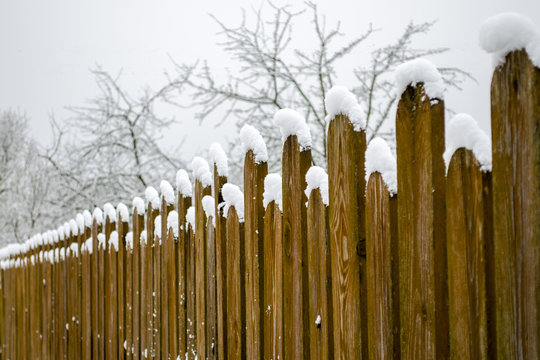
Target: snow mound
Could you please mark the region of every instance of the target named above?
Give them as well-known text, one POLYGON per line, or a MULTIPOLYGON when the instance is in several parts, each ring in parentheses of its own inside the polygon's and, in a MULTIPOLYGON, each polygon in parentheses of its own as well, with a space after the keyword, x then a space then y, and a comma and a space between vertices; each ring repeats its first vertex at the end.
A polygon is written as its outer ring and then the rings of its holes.
POLYGON ((211 186, 213 178, 209 170, 209 166, 206 160, 201 157, 197 156, 193 158, 191 165, 192 170, 194 179, 200 181, 203 187, 211 186))
POLYGON ((92 216, 88 210, 84 210, 82 214, 84 218, 84 224, 86 228, 90 228, 92 227, 93 221, 92 216))
POLYGON ((73 257, 78 257, 79 253, 79 250, 78 243, 75 242, 70 245, 70 251, 73 257))
POLYGON ((290 109, 280 109, 275 114, 273 120, 275 125, 279 127, 282 137, 283 144, 289 136, 296 136, 301 150, 302 151, 310 149, 312 145, 311 133, 305 119, 297 111, 290 109))
POLYGON ((212 221, 215 227, 215 201, 213 197, 211 196, 207 195, 202 198, 202 206, 204 211, 207 218, 212 217, 212 221))
POLYGON ((73 236, 76 236, 79 232, 79 227, 74 219, 72 219, 69 221, 70 231, 73 236))
POLYGON ((235 185, 230 183, 223 184, 222 193, 225 202, 225 206, 223 212, 225 217, 227 217, 229 208, 234 207, 238 215, 239 221, 242 222, 244 221, 244 196, 242 192, 239 187, 235 185))
POLYGON ((397 166, 396 161, 392 153, 390 148, 385 140, 379 137, 375 137, 368 145, 365 156, 366 186, 371 174, 376 172, 380 173, 385 184, 391 196, 397 194, 397 166))
POLYGON ((419 83, 423 83, 425 92, 430 99, 443 99, 445 90, 443 81, 440 73, 434 64, 427 60, 422 58, 418 58, 399 65, 395 71, 395 86, 398 98, 403 94, 409 85, 414 87, 419 83))
POLYGON ((164 180, 163 179, 160 183, 160 187, 161 193, 166 203, 170 205, 175 203, 175 196, 173 188, 168 181, 164 180))
POLYGON ((343 86, 333 86, 328 92, 325 98, 325 100, 327 115, 326 119, 328 123, 339 114, 347 116, 355 131, 359 132, 365 130, 366 125, 364 119, 365 114, 363 109, 358 103, 355 95, 343 86))
POLYGON ((154 236, 157 236, 159 239, 160 245, 161 243, 162 228, 161 223, 161 215, 158 215, 154 220, 154 236))
POLYGON ((480 129, 476 121, 470 115, 462 113, 455 116, 450 120, 446 133, 447 137, 446 142, 446 148, 443 155, 446 165, 447 170, 454 152, 460 148, 465 148, 471 150, 481 166, 481 171, 491 171, 492 167, 492 156, 491 141, 487 134, 480 129))
POLYGON ((115 222, 116 220, 116 212, 112 204, 108 203, 107 202, 104 206, 104 211, 106 219, 107 219, 111 222, 115 222))
POLYGON ((148 240, 147 232, 148 231, 144 230, 140 233, 140 243, 145 245, 149 244, 148 243, 147 239, 148 240))
POLYGON ((167 217, 167 227, 172 230, 175 238, 178 238, 179 234, 178 218, 178 214, 175 210, 171 210, 173 211, 170 211, 167 217))
POLYGON ((159 195, 157 191, 154 187, 150 186, 146 188, 145 193, 146 202, 151 204, 153 209, 159 209, 161 204, 161 201, 159 195))
POLYGON ((324 169, 318 166, 313 166, 309 168, 306 174, 306 178, 307 186, 305 190, 305 193, 308 199, 309 199, 311 191, 318 188, 320 192, 323 203, 327 206, 329 205, 328 182, 328 176, 324 169))
POLYGON ((176 184, 177 190, 183 197, 188 198, 192 197, 192 184, 189 178, 188 174, 184 169, 180 169, 176 174, 176 184))
POLYGON ((211 144, 209 151, 209 155, 211 159, 212 163, 216 165, 219 175, 224 176, 228 176, 228 158, 220 144, 216 142, 211 144))
POLYGON ((191 225, 193 232, 195 231, 195 210, 194 206, 192 206, 188 208, 186 215, 186 220, 187 224, 191 225))
POLYGON ((513 51, 525 49, 534 65, 540 68, 540 32, 532 20, 526 16, 515 13, 503 13, 492 17, 484 21, 481 26, 479 34, 480 47, 487 52, 492 54, 492 60, 495 67, 502 65, 507 54, 513 51))
POLYGON ((267 174, 264 180, 263 205, 265 210, 269 204, 274 200, 282 212, 282 179, 280 175, 276 173, 267 174))
POLYGON ((112 231, 109 238, 109 249, 112 247, 110 246, 114 247, 115 251, 118 252, 119 248, 118 234, 117 231, 112 231))
POLYGON ((126 249, 129 250, 133 250, 133 234, 132 232, 128 232, 126 235, 126 249))
POLYGON ((139 197, 135 197, 132 202, 133 207, 133 211, 135 211, 136 210, 138 215, 144 215, 145 211, 144 199, 143 201, 143 199, 139 197))
POLYGON ((84 214, 78 213, 76 216, 76 222, 78 227, 79 233, 83 233, 85 229, 85 219, 83 215, 84 214))
POLYGON ((102 248, 105 249, 106 247, 106 239, 104 234, 102 233, 101 233, 97 235, 98 245, 98 250, 102 248))
POLYGON ((246 124, 242 128, 240 132, 240 137, 244 154, 252 150, 255 158, 256 163, 268 162, 268 157, 267 148, 265 143, 263 139, 258 130, 251 126, 246 124))
POLYGON ((58 239, 60 240, 64 240, 65 239, 65 235, 64 226, 62 225, 57 228, 58 239))
MULTIPOLYGON (((121 219, 123 223, 128 222, 129 220, 129 213, 128 209, 126 205, 122 203, 119 203, 117 206, 117 213, 118 215, 121 219)), ((118 217, 117 220, 119 220, 118 217)))
POLYGON ((94 209, 93 214, 93 220, 95 220, 98 226, 103 224, 103 213, 101 209, 97 207, 97 208, 94 209))

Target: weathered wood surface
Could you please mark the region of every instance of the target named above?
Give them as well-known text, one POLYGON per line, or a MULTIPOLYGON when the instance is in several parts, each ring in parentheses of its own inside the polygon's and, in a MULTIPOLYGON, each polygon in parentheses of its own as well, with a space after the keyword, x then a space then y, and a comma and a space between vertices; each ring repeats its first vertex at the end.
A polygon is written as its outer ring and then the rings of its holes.
POLYGON ((168 213, 174 209, 174 203, 168 204, 163 194, 161 197, 161 212, 160 210, 161 219, 160 250, 159 266, 160 282, 160 308, 161 324, 159 336, 161 341, 162 358, 169 358, 174 359, 178 356, 175 349, 176 345, 176 333, 174 324, 176 323, 175 301, 169 305, 169 290, 174 297, 175 270, 173 246, 175 240, 169 241, 167 220, 168 213), (172 330, 174 338, 170 338, 171 335, 170 330, 172 330), (171 322, 170 316, 174 316, 171 322), (169 345, 173 345, 172 349, 169 345))
POLYGON ((118 260, 117 258, 118 254, 114 246, 110 241, 112 232, 116 230, 116 221, 112 219, 105 213, 105 229, 104 270, 102 279, 104 283, 104 310, 102 315, 104 320, 104 331, 105 353, 105 358, 110 359, 118 357, 118 351, 117 347, 118 341, 118 321, 117 300, 118 292, 117 288, 118 260))
POLYGON ((144 214, 138 214, 137 208, 134 208, 132 216, 133 238, 132 272, 132 306, 133 328, 132 334, 133 344, 133 359, 137 360, 141 358, 141 353, 142 337, 145 320, 143 317, 142 296, 143 293, 141 268, 142 270, 144 265, 142 261, 143 246, 141 246, 141 234, 144 229, 144 214))
POLYGON ((495 69, 491 86, 491 102, 493 169, 493 211, 496 291, 497 353, 498 358, 517 358, 530 359, 540 357, 540 188, 540 69, 533 66, 525 50, 508 53, 503 64, 495 69))
POLYGON ((399 263, 397 231, 397 195, 391 196, 386 185, 383 180, 381 174, 377 172, 370 175, 366 191, 366 263, 367 291, 369 295, 367 299, 368 317, 368 343, 369 357, 375 359, 400 359, 399 319, 399 282, 398 269, 399 263))
POLYGON ((216 276, 216 251, 215 236, 214 217, 208 216, 206 223, 206 306, 206 336, 207 340, 206 347, 206 355, 207 359, 217 359, 217 349, 216 345, 217 337, 217 299, 216 276))
POLYGON ((187 308, 188 304, 187 281, 187 267, 189 250, 188 243, 189 234, 188 233, 188 226, 186 223, 186 216, 187 210, 191 205, 191 197, 185 197, 180 193, 178 193, 178 209, 179 237, 177 247, 177 267, 178 289, 177 297, 178 307, 178 344, 180 355, 188 353, 187 342, 187 308))
POLYGON ((195 359, 197 352, 197 332, 196 293, 195 285, 196 281, 196 270, 195 247, 195 234, 193 228, 190 223, 188 227, 188 230, 186 233, 186 245, 187 249, 186 256, 186 292, 187 294, 186 299, 187 303, 186 314, 186 337, 188 358, 191 360, 195 359))
POLYGON ((333 317, 331 283, 330 254, 328 224, 328 210, 321 197, 320 189, 313 189, 310 195, 307 208, 307 242, 309 285, 309 307, 310 357, 312 360, 321 359, 331 359, 334 353, 333 348, 333 317))
POLYGON ((448 329, 446 265, 445 188, 445 167, 442 156, 444 149, 444 104, 442 100, 428 98, 421 83, 414 87, 408 86, 399 100, 396 120, 397 172, 399 194, 398 201, 398 215, 400 274, 400 298, 401 353, 404 358, 435 358, 439 359, 448 357, 448 329))
POLYGON ((283 254, 283 316, 284 338, 288 340, 284 342, 284 357, 292 359, 309 358, 309 346, 308 291, 306 228, 306 205, 307 199, 303 191, 306 187, 305 175, 311 164, 311 150, 300 151, 300 147, 296 136, 290 136, 284 141, 282 159, 282 182, 283 211, 282 232, 283 254))
POLYGON ((125 269, 131 269, 126 267, 127 252, 125 238, 129 228, 128 219, 122 219, 121 214, 118 212, 117 219, 118 247, 117 258, 117 299, 116 306, 118 314, 117 318, 118 324, 117 342, 116 346, 118 349, 118 356, 121 360, 127 357, 132 358, 128 353, 128 343, 131 348, 131 340, 128 341, 126 319, 126 315, 131 305, 132 298, 126 295, 126 287, 128 283, 130 290, 132 285, 131 278, 131 271, 125 269))
POLYGON ((366 311, 362 312, 366 307, 366 296, 361 297, 362 290, 365 286, 365 258, 364 254, 365 238, 365 225, 364 214, 365 196, 364 155, 366 147, 365 132, 356 132, 347 117, 343 115, 337 115, 330 123, 328 133, 328 166, 329 188, 329 222, 332 277, 332 297, 334 312, 334 347, 335 357, 339 359, 353 359, 367 358, 367 336, 366 311))

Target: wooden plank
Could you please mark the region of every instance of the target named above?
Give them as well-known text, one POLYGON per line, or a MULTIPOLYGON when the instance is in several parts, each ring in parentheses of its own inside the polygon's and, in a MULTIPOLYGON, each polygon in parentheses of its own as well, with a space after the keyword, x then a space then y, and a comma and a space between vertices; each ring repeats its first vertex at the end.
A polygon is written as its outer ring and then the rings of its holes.
POLYGON ((283 314, 284 336, 284 357, 290 359, 309 358, 309 325, 308 308, 309 304, 308 291, 308 281, 307 266, 303 266, 307 261, 307 242, 306 205, 307 200, 304 190, 306 186, 305 175, 311 164, 311 150, 300 151, 297 136, 289 136, 285 141, 282 154, 283 204, 282 240, 283 244, 283 314))
POLYGON ((369 357, 377 359, 391 358, 400 359, 399 316, 399 290, 397 226, 397 195, 391 196, 380 173, 376 172, 369 177, 366 193, 366 259, 367 290, 368 294, 367 303, 369 315, 368 320, 368 337, 369 357))
POLYGON ((155 288, 154 284, 155 280, 154 271, 154 246, 155 242, 154 222, 159 213, 159 209, 154 209, 151 203, 148 204, 146 223, 146 241, 143 247, 144 257, 141 261, 141 265, 145 268, 141 274, 141 285, 144 279, 143 289, 144 293, 141 305, 143 308, 145 321, 142 325, 142 329, 145 333, 144 338, 144 347, 141 343, 141 358, 145 358, 154 357, 156 352, 154 338, 155 321, 154 312, 154 304, 155 298, 154 294, 155 288))
POLYGON ((397 169, 398 188, 400 193, 398 200, 398 216, 400 272, 401 353, 404 358, 446 358, 448 354, 448 332, 445 211, 445 167, 442 156, 444 149, 444 104, 442 100, 428 98, 421 83, 414 87, 409 86, 403 93, 399 102, 396 119, 397 169))
POLYGON ((491 87, 491 105, 493 156, 493 209, 495 272, 496 289, 497 353, 498 358, 538 358, 540 354, 540 240, 540 149, 540 69, 532 64, 525 50, 513 52, 507 55, 503 64, 494 70, 491 87))
MULTIPOLYGON (((128 241, 129 232, 126 233, 124 269, 125 279, 124 293, 125 299, 124 313, 125 323, 125 343, 120 345, 124 348, 125 354, 125 359, 130 360, 134 358, 133 322, 134 318, 133 307, 133 297, 134 299, 133 290, 133 260, 134 262, 133 253, 133 242, 128 241)), ((118 305, 121 305, 120 300, 118 305)))
POLYGON ((367 358, 367 328, 366 319, 367 311, 362 311, 367 305, 366 296, 362 296, 366 285, 364 248, 365 244, 365 200, 364 195, 365 189, 364 160, 366 145, 365 132, 356 132, 347 117, 343 115, 337 115, 330 123, 328 133, 328 166, 329 188, 329 219, 332 283, 332 298, 334 310, 334 348, 336 359, 353 359, 367 358))
POLYGON ((113 359, 118 357, 118 323, 117 300, 117 276, 118 270, 117 261, 118 253, 110 241, 112 232, 116 230, 116 219, 111 219, 105 213, 105 235, 104 264, 103 276, 104 288, 104 312, 103 316, 104 322, 104 332, 105 354, 105 359, 113 359))
POLYGON ((217 305, 216 282, 216 252, 215 233, 214 220, 212 216, 207 218, 206 225, 206 291, 206 336, 207 340, 206 347, 206 351, 207 359, 217 359, 217 351, 216 347, 217 335, 217 305))
POLYGON ((467 358, 482 359, 490 358, 488 351, 486 273, 486 261, 485 250, 487 241, 492 242, 492 239, 486 239, 484 230, 486 226, 483 211, 483 175, 478 162, 471 151, 461 147, 454 153, 448 168, 446 193, 447 215, 448 267, 449 312, 450 346, 450 357, 454 359, 463 359, 467 358))
POLYGON ((178 191, 178 211, 179 237, 177 245, 177 258, 176 262, 177 266, 178 292, 177 298, 178 302, 178 344, 180 356, 181 355, 188 353, 187 346, 187 301, 188 297, 187 288, 187 263, 189 251, 188 242, 188 228, 186 224, 186 216, 187 210, 191 205, 191 197, 185 197, 178 191))
POLYGON ((165 197, 161 196, 161 223, 160 246, 161 250, 160 259, 160 284, 161 290, 160 304, 161 328, 160 332, 161 342, 162 358, 168 358, 175 359, 178 355, 176 352, 176 331, 169 332, 169 328, 174 331, 176 320, 176 302, 169 303, 169 291, 175 294, 174 286, 175 282, 174 259, 173 245, 174 239, 169 242, 167 219, 168 213, 174 209, 174 205, 167 203, 165 197), (170 315, 173 316, 173 320, 170 319, 170 315))
POLYGON ((196 359, 197 353, 197 331, 196 292, 195 285, 196 287, 196 277, 195 238, 194 230, 191 225, 192 224, 186 225, 188 228, 186 235, 186 245, 187 249, 186 256, 186 294, 187 292, 186 301, 187 305, 186 312, 186 339, 188 358, 190 360, 196 359))
POLYGON ((178 302, 176 297, 178 293, 178 284, 176 274, 176 254, 175 243, 177 242, 174 233, 178 234, 178 229, 175 230, 167 225, 168 230, 166 248, 167 261, 166 262, 166 281, 167 289, 168 323, 169 351, 169 357, 172 359, 176 359, 180 354, 178 347, 178 302))
POLYGON ((263 332, 265 337, 263 358, 268 359, 283 359, 283 301, 282 278, 282 258, 283 254, 281 237, 282 233, 282 214, 278 204, 274 200, 267 205, 264 216, 264 254, 265 258, 264 265, 264 284, 263 307, 265 310, 263 323, 264 327, 263 332))
POLYGON ((330 359, 333 355, 333 323, 332 304, 330 258, 328 224, 328 210, 321 197, 320 189, 312 189, 309 199, 307 210, 307 249, 308 259, 307 263, 309 278, 309 306, 310 356, 311 360, 320 359, 330 359))
POLYGON ((91 254, 92 270, 91 274, 92 278, 92 287, 91 291, 92 301, 92 311, 91 315, 92 333, 92 358, 95 360, 103 358, 103 354, 101 351, 102 347, 100 347, 100 315, 102 312, 100 306, 100 293, 99 289, 100 279, 99 265, 100 255, 100 250, 98 244, 98 234, 101 234, 102 230, 102 224, 98 224, 95 219, 93 219, 92 226, 92 245, 93 253, 91 254))
POLYGON ((126 315, 131 305, 131 296, 126 296, 126 285, 131 285, 131 281, 127 281, 128 273, 131 275, 130 271, 126 271, 126 263, 127 253, 125 237, 129 228, 128 219, 123 219, 120 212, 118 212, 117 226, 118 240, 117 265, 117 296, 118 330, 117 337, 118 357, 123 360, 127 355, 128 345, 129 343, 131 348, 131 341, 127 341, 128 330, 126 324, 126 315))
POLYGON ((132 301, 133 333, 132 337, 133 341, 133 359, 137 360, 141 358, 141 354, 142 336, 145 322, 143 316, 142 298, 143 290, 141 279, 142 279, 141 269, 143 269, 142 256, 143 250, 143 245, 141 245, 141 234, 144 230, 144 214, 139 214, 136 207, 134 205, 132 217, 133 235, 132 276, 133 280, 132 301))
MULTIPOLYGON (((92 290, 92 284, 91 277, 92 271, 91 269, 92 263, 91 259, 92 255, 89 248, 84 251, 81 251, 82 267, 81 273, 83 274, 82 279, 82 304, 83 304, 81 316, 82 342, 82 354, 81 359, 88 360, 92 358, 92 290)), ((85 239, 89 239, 91 235, 91 230, 85 226, 83 238, 85 239)))
POLYGON ((239 222, 238 216, 234 207, 230 207, 228 211, 226 224, 227 252, 227 259, 226 263, 227 269, 227 293, 228 297, 227 306, 227 359, 246 359, 246 326, 245 289, 245 277, 243 276, 245 269, 245 245, 243 224, 239 222))

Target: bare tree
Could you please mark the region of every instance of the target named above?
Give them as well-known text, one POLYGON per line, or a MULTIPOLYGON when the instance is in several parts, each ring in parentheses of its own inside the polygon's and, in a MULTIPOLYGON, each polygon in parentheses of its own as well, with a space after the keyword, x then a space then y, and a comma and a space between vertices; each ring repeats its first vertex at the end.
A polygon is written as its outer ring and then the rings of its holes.
MULTIPOLYGON (((223 122, 232 116, 238 128, 247 123, 254 124, 261 132, 267 143, 272 163, 277 164, 281 148, 281 139, 272 122, 273 114, 280 108, 292 108, 303 114, 312 131, 314 163, 326 165, 326 128, 328 123, 324 100, 327 92, 336 82, 338 69, 342 71, 346 59, 357 54, 357 50, 369 39, 375 30, 370 24, 362 34, 347 37, 340 31, 340 22, 332 26, 327 26, 325 17, 320 15, 315 4, 308 1, 304 10, 294 12, 289 6, 280 7, 268 2, 272 14, 268 17, 263 9, 255 10, 248 17, 243 10, 243 19, 239 26, 230 26, 214 17, 221 29, 220 35, 223 39, 220 45, 238 65, 236 71, 229 71, 225 81, 216 81, 216 73, 205 60, 191 65, 176 64, 178 76, 188 82, 182 82, 183 88, 191 93, 191 102, 180 106, 192 106, 198 108, 196 116, 202 121, 216 112, 223 114, 223 122), (307 39, 302 33, 300 45, 292 25, 308 15, 313 26, 312 39, 307 39), (307 50, 302 50, 306 45, 311 47, 307 50)), ((380 134, 391 113, 396 97, 389 77, 396 66, 405 61, 446 52, 448 48, 435 48, 421 49, 413 47, 413 40, 418 36, 427 33, 434 26, 432 22, 417 24, 411 22, 394 43, 372 50, 370 59, 364 59, 368 65, 349 69, 356 77, 358 84, 353 90, 365 110, 369 137, 380 134)), ((441 72, 449 86, 457 86, 470 76, 464 71, 454 68, 442 68, 441 72)), ((393 141, 393 131, 391 125, 384 135, 393 141)))

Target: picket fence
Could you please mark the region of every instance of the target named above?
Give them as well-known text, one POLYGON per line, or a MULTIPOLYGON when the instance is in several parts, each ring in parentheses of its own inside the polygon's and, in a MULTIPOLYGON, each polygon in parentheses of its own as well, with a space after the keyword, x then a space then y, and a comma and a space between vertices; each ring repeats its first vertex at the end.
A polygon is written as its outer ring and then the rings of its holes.
POLYGON ((306 197, 306 174, 311 164, 310 150, 302 150, 295 135, 285 139, 282 156, 282 208, 274 201, 263 207, 264 180, 268 170, 267 162, 257 162, 252 149, 246 153, 244 167, 244 220, 233 205, 223 214, 221 189, 227 181, 214 163, 211 186, 196 178, 192 197, 178 192, 174 202, 162 194, 161 201, 148 203, 145 209, 135 206, 129 220, 121 210, 116 218, 108 208, 103 224, 98 215, 86 226, 65 226, 58 243, 44 243, 4 259, 0 277, 0 329, 1 359, 197 359, 358 359, 377 358, 432 359, 539 358, 540 339, 540 69, 534 67, 524 50, 508 53, 504 64, 494 70, 491 88, 492 148, 493 172, 483 172, 471 149, 457 149, 447 171, 443 159, 445 133, 443 100, 427 98, 422 83, 407 88, 399 100, 396 122, 398 195, 391 195, 380 173, 374 173, 365 181, 366 133, 355 130, 346 115, 335 115, 328 129, 329 206, 325 205, 319 188, 306 197), (207 194, 215 197, 215 219, 204 212, 201 199, 207 194), (188 207, 195 205, 194 221, 186 221, 188 207))

